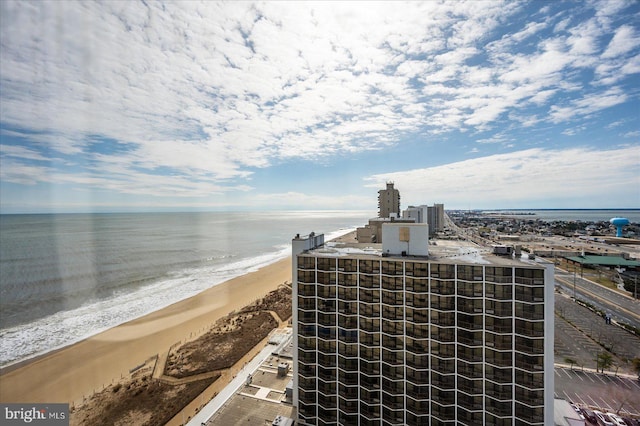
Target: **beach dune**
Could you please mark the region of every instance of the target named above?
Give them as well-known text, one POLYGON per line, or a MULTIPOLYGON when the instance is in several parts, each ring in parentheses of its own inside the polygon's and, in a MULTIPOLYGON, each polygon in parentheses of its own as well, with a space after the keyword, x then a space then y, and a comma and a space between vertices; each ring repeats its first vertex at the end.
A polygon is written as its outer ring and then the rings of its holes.
POLYGON ((3 369, 0 373, 0 401, 6 403, 14 402, 27 403, 77 403, 86 397, 128 374, 130 370, 141 364, 151 357, 168 350, 170 346, 206 328, 232 311, 237 310, 262 297, 286 281, 291 282, 291 259, 287 258, 258 270, 217 285, 197 295, 101 333, 80 342, 23 363, 3 369))

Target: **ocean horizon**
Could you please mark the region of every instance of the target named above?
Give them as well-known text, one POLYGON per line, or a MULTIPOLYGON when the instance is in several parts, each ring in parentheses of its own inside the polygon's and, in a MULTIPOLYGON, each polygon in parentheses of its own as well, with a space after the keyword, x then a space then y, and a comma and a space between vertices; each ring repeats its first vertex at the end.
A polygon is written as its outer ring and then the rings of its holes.
MULTIPOLYGON (((368 211, 266 211, 268 212, 115 213, 9 214, 0 217, 0 367, 4 367, 77 342, 98 333, 195 295, 211 287, 273 263, 290 255, 290 241, 296 234, 323 233, 330 239, 364 225, 377 213, 368 211)), ((640 209, 496 209, 483 212, 531 213, 531 219, 600 221, 624 214, 633 222, 640 222, 640 209)))
POLYGON ((373 213, 361 211, 297 211, 293 212, 133 213, 91 213, 0 215, 0 312, 0 367, 5 367, 77 342, 103 331, 186 299, 220 283, 256 270, 290 256, 290 241, 296 234, 325 233, 327 239, 334 238, 366 223, 373 213))

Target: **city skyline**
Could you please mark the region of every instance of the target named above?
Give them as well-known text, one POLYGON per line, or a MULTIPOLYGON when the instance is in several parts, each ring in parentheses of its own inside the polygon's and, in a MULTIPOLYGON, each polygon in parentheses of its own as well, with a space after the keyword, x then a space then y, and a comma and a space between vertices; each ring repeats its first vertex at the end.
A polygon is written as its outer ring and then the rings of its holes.
POLYGON ((640 3, 619 1, 565 2, 385 2, 148 3, 5 2, 1 3, 0 100, 0 213, 102 211, 300 209, 340 209, 377 210, 373 193, 392 180, 402 195, 402 206, 443 203, 450 209, 487 208, 640 208, 640 142, 638 74, 640 70, 640 3))

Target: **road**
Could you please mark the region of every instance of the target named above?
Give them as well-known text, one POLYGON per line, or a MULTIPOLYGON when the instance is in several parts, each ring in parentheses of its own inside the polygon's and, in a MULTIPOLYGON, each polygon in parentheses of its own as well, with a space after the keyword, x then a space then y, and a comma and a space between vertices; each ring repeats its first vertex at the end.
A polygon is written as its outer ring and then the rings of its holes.
POLYGON ((614 320, 624 322, 637 328, 640 328, 640 302, 617 292, 575 275, 575 285, 574 284, 574 274, 556 269, 555 277, 556 279, 556 285, 561 287, 566 294, 573 295, 575 290, 575 294, 577 298, 590 303, 599 309, 611 313, 614 320))

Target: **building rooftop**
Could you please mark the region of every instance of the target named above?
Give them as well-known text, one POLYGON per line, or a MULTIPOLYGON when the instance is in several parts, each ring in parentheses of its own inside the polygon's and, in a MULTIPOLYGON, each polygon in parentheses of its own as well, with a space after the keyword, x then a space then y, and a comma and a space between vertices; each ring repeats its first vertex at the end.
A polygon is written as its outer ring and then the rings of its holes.
POLYGON ((592 265, 615 266, 640 267, 640 261, 626 259, 620 256, 610 256, 588 255, 583 256, 579 256, 567 257, 568 260, 585 265, 592 265))
POLYGON ((479 246, 469 241, 461 240, 429 240, 429 256, 417 256, 383 255, 383 244, 331 241, 306 252, 314 255, 342 257, 347 256, 365 259, 372 258, 399 259, 411 259, 442 263, 450 263, 489 264, 504 266, 537 266, 542 259, 532 260, 527 253, 523 253, 522 257, 502 256, 493 254, 492 249, 479 246))

